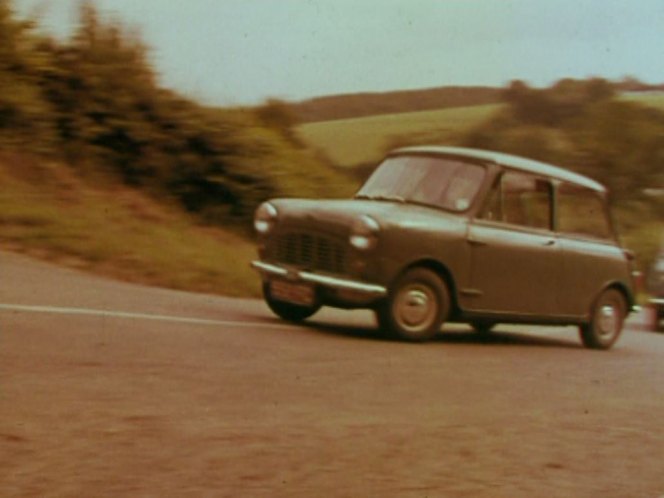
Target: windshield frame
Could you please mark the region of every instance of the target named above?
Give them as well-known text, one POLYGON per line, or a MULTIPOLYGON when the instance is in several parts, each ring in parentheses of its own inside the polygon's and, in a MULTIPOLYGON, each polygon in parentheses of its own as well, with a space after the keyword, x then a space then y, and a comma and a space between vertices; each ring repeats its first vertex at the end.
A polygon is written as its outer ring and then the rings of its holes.
MULTIPOLYGON (((465 214, 478 204, 483 188, 491 174, 489 166, 485 161, 480 161, 461 156, 424 153, 415 153, 409 152, 389 155, 377 166, 356 193, 354 198, 359 199, 412 204, 445 211, 457 214, 465 214), (414 198, 425 179, 431 176, 433 168, 450 169, 440 164, 432 164, 428 166, 429 170, 413 183, 411 191, 406 195, 402 192, 394 192, 390 195, 382 193, 372 194, 364 191, 376 179, 376 175, 388 162, 400 159, 416 160, 424 159, 435 162, 446 162, 453 167, 453 171, 449 172, 444 176, 448 181, 440 193, 441 197, 441 203, 414 198), (442 197, 447 195, 454 180, 464 180, 462 176, 457 175, 464 168, 476 168, 474 172, 481 173, 472 183, 472 195, 469 195, 466 204, 459 204, 459 207, 444 205, 442 197)), ((402 169, 399 175, 392 174, 392 184, 409 169, 414 169, 413 165, 400 165, 402 169)), ((465 180, 470 181, 471 179, 466 176, 465 180)))

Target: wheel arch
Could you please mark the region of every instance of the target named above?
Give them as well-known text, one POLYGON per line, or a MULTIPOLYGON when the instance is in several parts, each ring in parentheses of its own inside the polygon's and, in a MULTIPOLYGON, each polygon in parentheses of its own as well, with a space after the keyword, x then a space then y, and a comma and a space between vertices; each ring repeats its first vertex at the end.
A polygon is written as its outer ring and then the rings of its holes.
POLYGON ((619 281, 613 281, 602 287, 593 297, 591 301, 586 315, 584 318, 584 322, 589 321, 591 316, 593 307, 595 306, 597 301, 603 293, 609 290, 615 290, 620 293, 625 300, 626 306, 627 304, 626 314, 629 314, 636 302, 634 297, 628 286, 619 281))
POLYGON ((619 281, 615 281, 608 284, 598 295, 599 295, 606 290, 612 289, 616 290, 622 294, 625 299, 627 306, 626 312, 629 313, 632 308, 636 303, 635 298, 632 292, 627 285, 619 281))

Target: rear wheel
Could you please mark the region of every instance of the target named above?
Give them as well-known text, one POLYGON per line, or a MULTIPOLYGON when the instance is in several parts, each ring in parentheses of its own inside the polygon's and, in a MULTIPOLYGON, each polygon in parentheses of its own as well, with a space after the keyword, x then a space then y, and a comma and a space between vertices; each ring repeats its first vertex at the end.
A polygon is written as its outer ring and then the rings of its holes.
POLYGON ((430 270, 423 268, 410 269, 400 277, 390 291, 387 298, 382 302, 375 312, 380 329, 392 336, 405 340, 415 342, 422 342, 430 339, 438 333, 449 312, 450 302, 449 293, 445 284, 437 274, 430 270))
POLYGON ((618 338, 622 331, 623 325, 627 312, 627 304, 623 294, 614 289, 609 289, 600 294, 591 311, 591 317, 589 322, 580 326, 580 333, 581 339, 585 347, 596 349, 607 349, 611 348, 618 338))
POLYGON ((300 322, 310 317, 320 309, 320 304, 316 304, 311 306, 304 306, 290 303, 274 299, 271 295, 269 288, 269 284, 265 283, 263 286, 263 293, 265 301, 268 306, 276 315, 285 320, 293 322, 300 322))

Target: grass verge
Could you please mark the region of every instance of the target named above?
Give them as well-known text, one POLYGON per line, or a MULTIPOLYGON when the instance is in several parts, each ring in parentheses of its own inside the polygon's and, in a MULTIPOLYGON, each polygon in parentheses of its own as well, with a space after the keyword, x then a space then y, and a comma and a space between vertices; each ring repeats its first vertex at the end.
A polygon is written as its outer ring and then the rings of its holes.
POLYGON ((155 201, 136 191, 120 185, 94 186, 82 180, 65 165, 37 160, 17 154, 1 154, 0 159, 0 247, 21 252, 125 280, 178 289, 213 293, 231 296, 255 296, 259 294, 259 278, 248 266, 255 253, 254 244, 233 231, 199 226, 179 209, 155 201))

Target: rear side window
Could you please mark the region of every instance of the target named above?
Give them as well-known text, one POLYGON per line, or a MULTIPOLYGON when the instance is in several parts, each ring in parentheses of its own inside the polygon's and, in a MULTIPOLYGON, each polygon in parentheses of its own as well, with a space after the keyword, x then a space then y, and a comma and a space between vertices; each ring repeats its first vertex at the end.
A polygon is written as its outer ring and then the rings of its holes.
POLYGON ((557 218, 557 230, 562 233, 570 235, 603 239, 612 239, 613 235, 610 220, 605 206, 605 202, 601 194, 591 189, 569 184, 562 184, 558 191, 557 218))
POLYGON ((532 228, 545 229, 551 229, 552 211, 552 189, 550 183, 546 180, 541 179, 528 174, 516 172, 506 172, 501 177, 498 183, 494 188, 491 193, 482 215, 484 219, 532 228))

